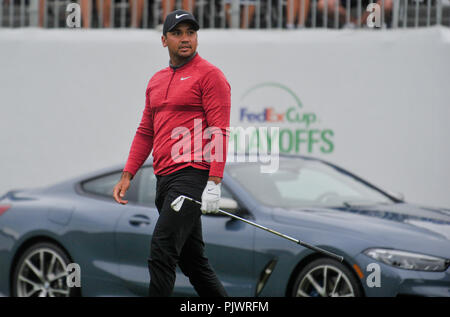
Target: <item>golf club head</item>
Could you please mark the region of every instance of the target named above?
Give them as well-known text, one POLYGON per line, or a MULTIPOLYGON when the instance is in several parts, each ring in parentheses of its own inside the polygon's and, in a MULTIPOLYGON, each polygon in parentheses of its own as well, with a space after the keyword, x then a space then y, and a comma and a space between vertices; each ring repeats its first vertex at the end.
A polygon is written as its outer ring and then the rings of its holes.
POLYGON ((179 212, 183 204, 186 197, 182 195, 180 195, 176 199, 175 198, 171 204, 171 207, 174 211, 179 212))

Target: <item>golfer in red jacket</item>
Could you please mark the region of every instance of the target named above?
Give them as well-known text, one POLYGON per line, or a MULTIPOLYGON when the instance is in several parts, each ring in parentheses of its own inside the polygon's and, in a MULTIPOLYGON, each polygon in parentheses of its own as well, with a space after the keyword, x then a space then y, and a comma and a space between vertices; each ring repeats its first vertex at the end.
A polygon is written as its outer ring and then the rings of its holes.
POLYGON ((199 26, 194 16, 189 12, 178 10, 169 14, 164 22, 162 40, 163 47, 167 47, 170 58, 169 66, 156 73, 149 81, 146 91, 146 103, 142 118, 132 143, 128 159, 119 182, 114 189, 114 198, 118 203, 126 204, 127 200, 123 199, 133 177, 145 161, 153 149, 154 170, 157 180, 156 205, 159 215, 152 238, 148 264, 150 276, 149 296, 170 296, 173 290, 176 274, 176 264, 180 267, 200 296, 228 296, 210 265, 204 251, 200 213, 217 213, 221 192, 221 182, 226 159, 230 114, 230 86, 222 72, 216 67, 201 57, 197 52, 197 32, 199 26), (185 195, 202 201, 201 212, 195 203, 186 202, 178 213, 172 210, 169 204, 180 195, 185 195))

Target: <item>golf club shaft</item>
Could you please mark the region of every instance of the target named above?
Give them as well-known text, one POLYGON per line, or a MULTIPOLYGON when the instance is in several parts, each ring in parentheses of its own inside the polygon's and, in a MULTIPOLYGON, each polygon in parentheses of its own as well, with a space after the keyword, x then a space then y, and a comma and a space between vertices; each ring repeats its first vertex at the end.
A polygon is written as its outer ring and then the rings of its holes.
MULTIPOLYGON (((343 261, 343 257, 331 252, 315 246, 309 244, 281 233, 258 224, 225 211, 219 209, 218 211, 223 214, 244 222, 279 236, 296 243, 305 247, 327 255, 341 262, 343 261)), ((189 197, 185 196, 185 198, 198 204, 201 205, 201 202, 195 200, 189 197)))

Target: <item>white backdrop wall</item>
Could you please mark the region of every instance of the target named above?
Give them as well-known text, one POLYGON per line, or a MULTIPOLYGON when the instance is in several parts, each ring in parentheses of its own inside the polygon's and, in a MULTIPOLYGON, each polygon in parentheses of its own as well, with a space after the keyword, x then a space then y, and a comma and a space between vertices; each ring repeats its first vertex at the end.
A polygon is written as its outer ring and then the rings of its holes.
MULTIPOLYGON (((282 151, 324 158, 339 165, 388 190, 404 193, 407 201, 433 206, 450 207, 450 90, 449 86, 450 64, 450 29, 436 27, 428 29, 386 31, 329 31, 321 30, 291 31, 241 31, 199 30, 199 54, 222 69, 232 86, 232 126, 267 125, 278 126, 283 136, 282 151), (257 115, 270 110, 269 120, 282 119, 278 122, 248 122, 251 114, 257 115), (288 122, 297 115, 310 121, 288 122)), ((145 88, 150 77, 158 70, 168 65, 168 52, 161 46, 160 33, 146 30, 43 30, 31 29, 0 30, 0 193, 13 189, 48 185, 75 175, 119 163, 124 164, 144 106, 145 88)))

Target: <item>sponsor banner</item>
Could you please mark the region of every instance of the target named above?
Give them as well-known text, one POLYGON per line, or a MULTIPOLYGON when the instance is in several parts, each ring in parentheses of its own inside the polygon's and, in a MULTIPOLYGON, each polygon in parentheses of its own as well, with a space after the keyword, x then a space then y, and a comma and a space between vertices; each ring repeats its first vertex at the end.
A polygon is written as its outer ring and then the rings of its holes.
MULTIPOLYGON (((281 83, 275 82, 262 82, 247 88, 233 105, 234 113, 238 112, 238 118, 234 117, 234 124, 245 128, 232 130, 230 137, 231 147, 235 146, 239 151, 254 152, 263 145, 259 142, 261 138, 259 129, 254 127, 279 127, 276 135, 280 153, 293 154, 331 154, 334 150, 334 129, 319 120, 319 115, 304 105, 294 89, 281 83), (243 147, 242 136, 243 132, 248 138, 245 149, 243 147)), ((274 136, 270 135, 267 139, 270 145, 274 136)))

